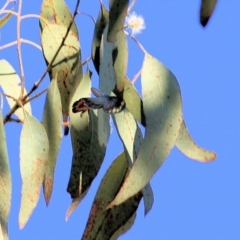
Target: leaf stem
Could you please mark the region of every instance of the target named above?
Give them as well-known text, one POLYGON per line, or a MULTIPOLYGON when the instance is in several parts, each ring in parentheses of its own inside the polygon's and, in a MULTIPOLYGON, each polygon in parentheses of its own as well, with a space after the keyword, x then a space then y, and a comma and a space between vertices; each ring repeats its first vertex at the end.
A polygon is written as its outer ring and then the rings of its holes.
MULTIPOLYGON (((42 51, 42 49, 40 45, 36 44, 36 43, 26 39, 21 38, 20 41, 21 43, 25 43, 31 45, 35 47, 41 51, 42 51)), ((6 44, 2 46, 0 46, 0 50, 2 50, 15 45, 17 44, 17 40, 15 41, 14 41, 10 43, 6 44)))

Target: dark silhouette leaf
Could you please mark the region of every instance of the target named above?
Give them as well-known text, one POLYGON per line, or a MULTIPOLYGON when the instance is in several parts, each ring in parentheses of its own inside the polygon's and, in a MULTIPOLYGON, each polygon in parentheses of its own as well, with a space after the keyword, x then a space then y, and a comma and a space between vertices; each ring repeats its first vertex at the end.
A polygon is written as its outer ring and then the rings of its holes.
POLYGON ((92 58, 94 65, 95 68, 98 74, 99 74, 100 61, 100 47, 102 36, 103 33, 105 28, 109 22, 109 13, 108 11, 103 4, 102 5, 101 3, 100 10, 97 21, 96 22, 94 32, 92 43, 92 58))
POLYGON ((200 17, 200 21, 203 27, 204 25, 204 28, 207 24, 209 20, 210 19, 213 12, 217 3, 217 0, 201 0, 200 17))
POLYGON ((129 0, 110 0, 109 3, 110 3, 109 20, 109 28, 107 38, 109 42, 115 42, 116 40, 116 36, 118 31, 123 29, 123 27, 128 8, 129 0))
POLYGON ((82 239, 110 239, 114 234, 117 231, 123 226, 131 219, 137 208, 142 196, 141 193, 138 193, 127 201, 121 205, 111 209, 106 210, 107 205, 112 201, 126 176, 128 172, 128 164, 124 153, 121 153, 112 164, 105 175, 102 181, 95 197, 89 217, 82 239))

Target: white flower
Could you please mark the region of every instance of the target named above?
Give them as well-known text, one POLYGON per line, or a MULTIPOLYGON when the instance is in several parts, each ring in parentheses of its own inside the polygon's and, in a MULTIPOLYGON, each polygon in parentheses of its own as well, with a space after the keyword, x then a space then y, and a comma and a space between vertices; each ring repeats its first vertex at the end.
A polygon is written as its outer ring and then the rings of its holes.
POLYGON ((145 29, 145 25, 144 18, 142 16, 138 15, 134 12, 131 13, 127 16, 125 20, 126 24, 126 27, 131 29, 132 31, 132 35, 134 35, 142 32, 143 29, 145 29))

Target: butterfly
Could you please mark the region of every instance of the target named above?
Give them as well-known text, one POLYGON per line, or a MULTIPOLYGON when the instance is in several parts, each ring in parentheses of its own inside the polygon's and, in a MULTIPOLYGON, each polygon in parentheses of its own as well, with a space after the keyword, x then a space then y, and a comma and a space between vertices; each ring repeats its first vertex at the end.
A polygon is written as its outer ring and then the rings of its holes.
POLYGON ((97 97, 95 98, 82 98, 72 104, 72 112, 74 113, 81 112, 83 113, 89 109, 103 109, 104 112, 109 113, 118 113, 122 111, 125 107, 126 106, 125 102, 122 98, 114 96, 110 96, 106 94, 101 92, 95 88, 91 88, 92 93, 97 97))

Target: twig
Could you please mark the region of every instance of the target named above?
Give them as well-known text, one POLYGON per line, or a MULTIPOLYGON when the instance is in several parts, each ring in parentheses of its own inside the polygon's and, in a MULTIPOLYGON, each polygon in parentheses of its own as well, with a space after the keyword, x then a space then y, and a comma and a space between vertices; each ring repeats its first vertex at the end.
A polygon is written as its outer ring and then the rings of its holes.
POLYGON ((136 75, 134 77, 131 83, 134 85, 137 80, 141 74, 142 73, 142 69, 140 69, 136 75))
MULTIPOLYGON (((40 45, 36 44, 36 43, 26 39, 21 38, 20 41, 21 43, 25 43, 31 45, 35 47, 41 51, 42 51, 42 49, 40 45)), ((0 46, 0 50, 2 50, 15 45, 17 44, 17 40, 15 41, 14 41, 10 43, 6 44, 2 46, 0 46)))
POLYGON ((14 6, 16 4, 16 0, 7 0, 4 5, 0 10, 0 14, 2 14, 2 13, 7 7, 11 2, 14 2, 14 6))
POLYGON ((82 66, 89 62, 92 58, 91 56, 89 57, 83 62, 82 61, 82 66))
MULTIPOLYGON (((35 14, 27 14, 25 15, 19 16, 21 20, 28 18, 34 18, 41 19, 43 21, 47 24, 48 24, 48 21, 44 18, 39 15, 35 14)), ((8 10, 0 10, 0 14, 6 13, 10 13, 15 16, 18 17, 18 13, 14 12, 16 11, 8 10)))
POLYGON ((78 14, 86 15, 87 16, 91 18, 94 23, 95 24, 96 24, 96 20, 89 14, 84 12, 78 12, 78 14))
POLYGON ((127 11, 128 14, 132 9, 135 4, 136 4, 136 0, 133 0, 127 11))
POLYGON ((19 98, 20 100, 23 99, 24 91, 25 82, 24 79, 24 73, 22 57, 21 50, 20 32, 21 20, 22 1, 23 0, 19 0, 18 8, 17 25, 17 49, 19 62, 20 70, 21 86, 21 90, 19 98))
POLYGON ((124 31, 125 35, 129 36, 131 38, 136 42, 134 43, 138 43, 137 44, 144 53, 145 54, 147 54, 147 52, 144 47, 143 47, 139 41, 137 41, 135 37, 128 33, 129 32, 124 31))
POLYGON ((0 109, 2 112, 3 108, 3 96, 1 92, 0 94, 0 109))
POLYGON ((47 88, 43 90, 38 93, 30 98, 28 98, 28 99, 24 101, 24 105, 29 102, 36 98, 44 93, 49 89, 47 88))
POLYGON ((15 16, 18 17, 18 13, 14 12, 16 11, 8 10, 0 10, 0 14, 6 13, 10 13, 15 16))
MULTIPOLYGON (((52 65, 61 49, 62 45, 63 46, 66 39, 71 28, 75 18, 77 14, 77 10, 79 6, 80 2, 80 0, 77 0, 76 6, 74 12, 73 17, 67 29, 65 36, 64 36, 60 45, 54 56, 51 61, 48 65, 47 69, 45 71, 40 79, 36 82, 34 84, 31 90, 23 97, 22 102, 24 106, 26 100, 32 93, 33 92, 37 89, 39 85, 42 81, 51 68, 52 65)), ((19 104, 16 103, 8 113, 3 120, 4 124, 9 121, 10 118, 13 113, 19 108, 19 104)))
POLYGON ((9 123, 10 122, 22 123, 23 122, 19 119, 13 118, 12 117, 9 119, 9 123))

